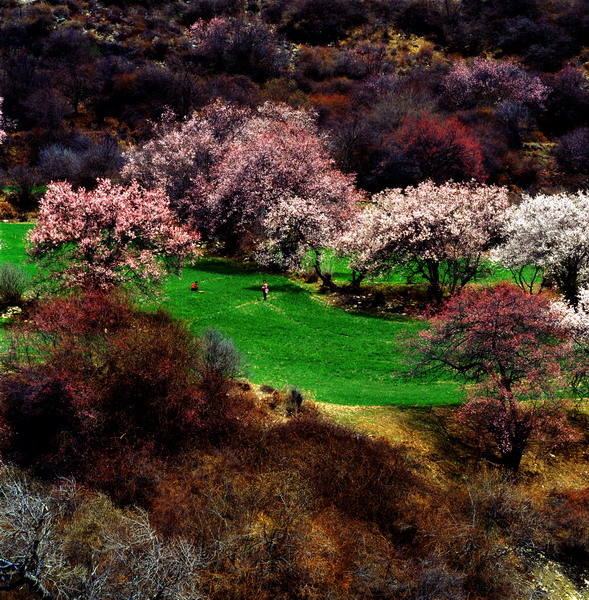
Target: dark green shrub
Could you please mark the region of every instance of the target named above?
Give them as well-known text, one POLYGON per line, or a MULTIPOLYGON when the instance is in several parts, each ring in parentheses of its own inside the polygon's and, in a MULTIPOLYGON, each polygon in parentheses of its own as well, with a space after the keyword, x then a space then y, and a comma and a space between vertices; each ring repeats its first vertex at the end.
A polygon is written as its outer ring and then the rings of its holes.
POLYGON ((295 414, 300 412, 304 397, 302 393, 298 388, 294 386, 290 386, 287 390, 285 396, 285 407, 288 414, 295 414))
POLYGON ((0 308, 22 304, 23 296, 29 284, 29 278, 26 272, 17 266, 12 264, 2 264, 0 267, 0 308))
POLYGON ((210 328, 203 333, 202 340, 203 345, 201 358, 198 370, 203 380, 218 379, 235 379, 243 374, 243 357, 238 351, 233 341, 223 335, 220 331, 210 328))

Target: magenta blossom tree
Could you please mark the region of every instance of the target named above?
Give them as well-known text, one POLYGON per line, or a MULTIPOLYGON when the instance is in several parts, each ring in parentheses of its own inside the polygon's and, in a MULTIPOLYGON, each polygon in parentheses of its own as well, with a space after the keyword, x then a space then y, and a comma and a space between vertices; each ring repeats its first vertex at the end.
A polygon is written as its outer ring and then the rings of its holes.
POLYGON ((47 283, 56 282, 65 287, 79 287, 89 289, 106 289, 129 283, 142 287, 159 282, 166 272, 179 269, 182 261, 195 253, 198 235, 178 225, 174 213, 170 210, 167 196, 161 190, 147 191, 134 182, 126 186, 115 185, 108 180, 101 180, 94 191, 76 190, 67 182, 51 183, 41 201, 37 225, 29 235, 29 253, 45 271, 47 283))
POLYGON ((503 465, 513 471, 518 470, 523 454, 532 442, 564 442, 575 435, 567 424, 565 390, 568 384, 567 372, 563 367, 573 354, 569 337, 555 318, 546 299, 524 293, 516 287, 501 285, 493 288, 467 289, 461 295, 451 299, 440 313, 431 320, 431 328, 422 332, 418 370, 434 373, 451 372, 472 385, 468 400, 457 413, 457 420, 472 429, 476 438, 485 446, 498 452, 503 465))

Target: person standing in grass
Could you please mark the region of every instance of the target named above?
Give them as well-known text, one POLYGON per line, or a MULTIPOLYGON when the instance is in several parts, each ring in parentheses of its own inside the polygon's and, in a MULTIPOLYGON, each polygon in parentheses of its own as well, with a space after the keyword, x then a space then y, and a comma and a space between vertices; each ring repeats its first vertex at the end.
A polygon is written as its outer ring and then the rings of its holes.
POLYGON ((269 292, 269 288, 266 281, 264 280, 261 288, 263 293, 263 297, 264 301, 267 301, 268 294, 269 292))

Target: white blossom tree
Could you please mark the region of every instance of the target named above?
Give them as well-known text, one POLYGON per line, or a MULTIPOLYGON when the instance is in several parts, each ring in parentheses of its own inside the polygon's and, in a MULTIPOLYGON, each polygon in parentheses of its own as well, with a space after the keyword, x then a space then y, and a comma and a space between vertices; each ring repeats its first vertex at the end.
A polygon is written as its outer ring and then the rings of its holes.
POLYGON ((586 287, 579 290, 578 295, 578 304, 574 307, 563 301, 557 301, 552 304, 552 312, 559 321, 562 327, 569 331, 577 342, 589 347, 589 288, 586 287))
POLYGON ((579 299, 579 288, 589 275, 589 195, 585 190, 574 194, 560 193, 551 195, 541 194, 534 197, 524 196, 522 203, 518 206, 510 209, 503 229, 504 243, 493 251, 492 259, 512 270, 524 284, 524 268, 530 266, 543 271, 545 275, 551 277, 567 302, 573 306, 577 306, 579 299))

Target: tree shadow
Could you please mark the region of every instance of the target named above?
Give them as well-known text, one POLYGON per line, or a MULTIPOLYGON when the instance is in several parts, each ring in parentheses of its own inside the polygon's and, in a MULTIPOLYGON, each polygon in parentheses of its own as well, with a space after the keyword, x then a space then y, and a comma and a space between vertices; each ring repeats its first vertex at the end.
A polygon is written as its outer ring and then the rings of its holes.
POLYGON ((194 262, 188 267, 203 272, 224 275, 240 275, 246 273, 259 272, 254 266, 224 259, 206 258, 194 262))
MULTIPOLYGON (((285 283, 286 284, 270 285, 269 288, 269 298, 273 292, 282 292, 294 294, 310 293, 300 287, 293 284, 285 283)), ((257 291, 261 293, 261 282, 259 286, 248 286, 243 288, 244 290, 253 291, 257 291)))

